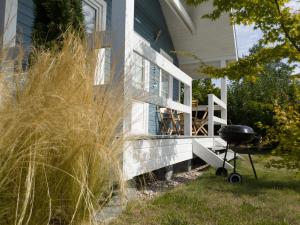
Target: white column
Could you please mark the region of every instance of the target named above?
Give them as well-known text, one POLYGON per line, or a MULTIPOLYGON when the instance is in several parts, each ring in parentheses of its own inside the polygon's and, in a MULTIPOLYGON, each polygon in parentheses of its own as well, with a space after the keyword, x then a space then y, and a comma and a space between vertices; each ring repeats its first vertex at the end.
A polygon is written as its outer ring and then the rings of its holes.
POLYGON ((112 19, 111 23, 112 43, 112 64, 115 74, 119 76, 123 76, 127 78, 130 76, 130 70, 132 66, 133 48, 132 43, 134 39, 133 33, 134 31, 134 0, 119 0, 117 1, 112 1, 112 19))
POLYGON ((173 101, 173 78, 170 74, 169 76, 169 89, 168 98, 173 101))
MULTIPOLYGON (((221 110, 221 118, 225 120, 227 123, 227 78, 225 77, 223 78, 221 78, 221 99, 226 105, 226 109, 221 110)), ((226 66, 226 62, 227 61, 223 60, 221 62, 221 68, 227 67, 226 66)))
MULTIPOLYGON (((17 14, 18 4, 18 0, 0 0, 0 52, 2 48, 8 50, 7 55, 6 53, 5 58, 1 63, 0 72, 5 73, 5 77, 9 77, 13 75, 15 63, 14 62, 16 55, 15 49, 16 41, 17 14)), ((1 95, 0 96, 0 105, 2 100, 1 95)), ((9 79, 6 81, 10 81, 13 79, 9 79)), ((0 88, 2 88, 1 85, 0 88)))
POLYGON ((214 105, 213 96, 215 95, 211 94, 208 94, 208 136, 213 137, 214 135, 214 120, 213 122, 214 114, 214 105))
POLYGON ((188 113, 184 113, 184 135, 187 136, 191 136, 192 134, 192 80, 189 85, 184 84, 184 104, 190 107, 190 112, 188 113))
POLYGON ((0 47, 8 48, 13 47, 15 46, 16 42, 16 36, 17 18, 18 0, 0 0, 0 34, 3 35, 0 45, 0 47))
MULTIPOLYGON (((128 86, 130 82, 131 78, 131 74, 133 51, 133 46, 132 46, 134 31, 134 0, 113 0, 112 3, 112 19, 111 23, 112 47, 112 60, 111 64, 114 75, 113 79, 116 80, 116 85, 123 85, 124 93, 124 100, 129 98, 128 86)), ((130 112, 126 112, 130 114, 126 117, 123 126, 123 131, 127 133, 130 129, 131 117, 130 112)), ((131 103, 125 102, 125 106, 131 103)))

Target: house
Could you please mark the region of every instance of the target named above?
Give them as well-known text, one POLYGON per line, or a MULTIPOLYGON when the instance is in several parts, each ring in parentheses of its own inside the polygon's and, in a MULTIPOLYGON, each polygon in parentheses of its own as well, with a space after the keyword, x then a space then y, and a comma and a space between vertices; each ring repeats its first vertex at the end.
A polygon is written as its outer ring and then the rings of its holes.
MULTIPOLYGON (((237 59, 234 30, 230 24, 228 15, 223 15, 218 21, 202 20, 201 16, 212 9, 212 4, 209 2, 197 7, 190 7, 180 0, 82 0, 87 32, 98 32, 105 35, 104 45, 100 52, 104 58, 99 75, 95 81, 98 86, 107 82, 107 75, 114 64, 116 73, 124 74, 125 89, 133 88, 148 95, 147 99, 132 96, 132 111, 124 123, 124 127, 131 135, 148 137, 126 142, 123 155, 123 170, 126 180, 144 173, 166 167, 172 170, 172 165, 182 163, 189 167, 192 158, 197 156, 216 167, 221 166, 222 158, 214 152, 215 149, 224 148, 225 143, 216 134, 214 125, 227 124, 226 79, 221 79, 221 99, 212 94, 208 96, 208 136, 192 136, 192 80, 202 78, 196 71, 198 61, 179 53, 186 52, 196 54, 203 62, 213 65, 223 67, 229 62, 237 59), (161 135, 157 107, 169 108, 184 114, 184 136, 171 136, 161 135), (214 112, 218 110, 221 111, 221 118, 217 117, 214 112), (128 76, 132 77, 129 85, 125 80, 128 76), (181 87, 184 93, 180 94, 181 87)), ((12 47, 17 43, 21 43, 29 50, 31 43, 31 34, 34 15, 34 5, 33 0, 0 0, 0 34, 5 30, 2 44, 12 47)), ((230 163, 225 165, 230 168, 230 163)))

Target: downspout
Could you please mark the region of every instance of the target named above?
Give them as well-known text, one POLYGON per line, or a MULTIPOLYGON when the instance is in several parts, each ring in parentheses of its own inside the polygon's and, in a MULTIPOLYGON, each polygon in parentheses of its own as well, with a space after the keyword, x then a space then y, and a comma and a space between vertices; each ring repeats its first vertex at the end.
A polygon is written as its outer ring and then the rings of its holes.
POLYGON ((235 49, 236 55, 236 61, 240 60, 239 59, 239 56, 238 43, 236 32, 236 25, 235 24, 231 25, 233 26, 233 30, 234 40, 235 49))
POLYGON ((180 1, 181 0, 165 0, 165 1, 171 9, 176 15, 184 24, 191 33, 194 34, 196 30, 193 22, 191 18, 186 10, 180 1))
MULTIPOLYGON (((236 24, 234 23, 232 23, 233 33, 234 38, 234 42, 236 57, 236 61, 240 60, 239 59, 239 54, 238 43, 236 31, 236 24)), ((233 14, 233 9, 231 9, 231 13, 233 14)))

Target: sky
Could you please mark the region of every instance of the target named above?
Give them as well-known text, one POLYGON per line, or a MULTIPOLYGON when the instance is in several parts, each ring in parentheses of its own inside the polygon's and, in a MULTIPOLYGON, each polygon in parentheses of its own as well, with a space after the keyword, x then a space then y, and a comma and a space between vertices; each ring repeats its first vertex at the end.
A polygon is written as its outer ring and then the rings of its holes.
MULTIPOLYGON (((236 26, 236 37, 239 57, 241 57, 249 54, 249 49, 259 40, 262 35, 261 31, 257 30, 254 30, 253 27, 249 26, 236 26)), ((287 5, 292 8, 296 10, 300 10, 300 0, 293 0, 287 5)), ((295 71, 295 73, 300 73, 300 65, 298 65, 295 71)))
MULTIPOLYGON (((257 30, 254 30, 253 27, 249 26, 236 26, 236 37, 238 53, 239 57, 242 57, 249 54, 249 49, 256 44, 259 39, 260 39, 262 35, 261 31, 257 30)), ((300 65, 299 63, 294 71, 295 75, 296 74, 300 73, 300 65)))
POLYGON ((249 54, 249 49, 255 45, 260 38, 261 38, 262 34, 259 30, 254 30, 253 27, 249 26, 248 26, 238 25, 240 26, 236 26, 236 38, 238 50, 238 54, 240 58, 241 57, 249 54))

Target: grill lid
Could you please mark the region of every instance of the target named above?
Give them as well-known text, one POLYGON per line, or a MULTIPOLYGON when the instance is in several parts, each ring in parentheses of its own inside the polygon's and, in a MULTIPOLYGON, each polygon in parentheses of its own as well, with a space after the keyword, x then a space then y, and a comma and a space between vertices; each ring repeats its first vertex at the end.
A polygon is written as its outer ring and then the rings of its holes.
POLYGON ((236 145, 249 143, 252 139, 253 140, 255 134, 254 130, 250 127, 242 125, 229 125, 222 127, 219 131, 219 133, 222 139, 224 139, 229 144, 236 144, 236 145))
POLYGON ((251 127, 243 125, 228 125, 223 127, 218 131, 220 135, 221 134, 234 134, 232 135, 237 134, 255 134, 254 130, 251 127))

